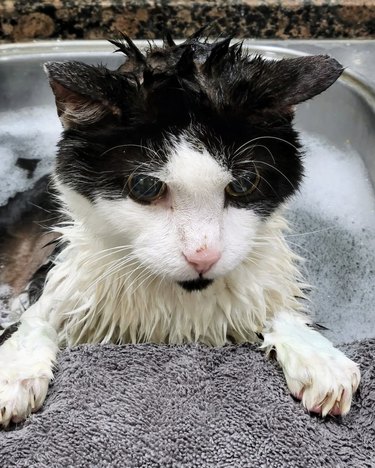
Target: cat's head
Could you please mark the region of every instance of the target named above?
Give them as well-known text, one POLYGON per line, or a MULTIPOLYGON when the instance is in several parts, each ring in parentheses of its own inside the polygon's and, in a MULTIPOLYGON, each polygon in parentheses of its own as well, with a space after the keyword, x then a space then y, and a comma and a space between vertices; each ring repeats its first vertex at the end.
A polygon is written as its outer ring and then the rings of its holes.
POLYGON ((326 56, 307 56, 276 61, 248 55, 239 43, 230 46, 230 39, 210 43, 196 35, 177 46, 169 37, 163 47, 152 47, 144 54, 127 38, 122 42, 114 42, 127 57, 125 62, 117 71, 76 62, 46 63, 46 69, 56 100, 58 113, 65 129, 60 143, 55 174, 58 186, 72 214, 108 246, 126 245, 131 253, 130 257, 155 275, 164 276, 190 290, 204 288, 214 279, 231 271, 249 256, 256 240, 259 228, 280 205, 297 190, 302 176, 302 164, 298 137, 292 125, 295 105, 325 91, 340 75, 343 69, 338 62, 326 56))

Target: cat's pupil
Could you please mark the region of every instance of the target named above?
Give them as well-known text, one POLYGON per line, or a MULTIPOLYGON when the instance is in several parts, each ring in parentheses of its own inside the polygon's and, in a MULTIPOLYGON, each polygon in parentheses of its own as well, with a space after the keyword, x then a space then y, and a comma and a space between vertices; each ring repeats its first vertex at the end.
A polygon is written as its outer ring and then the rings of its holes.
POLYGON ((161 195, 163 191, 165 186, 162 181, 154 177, 145 175, 132 175, 129 179, 128 184, 130 191, 130 195, 134 198, 140 200, 152 200, 156 198, 161 195))
POLYGON ((250 187, 252 185, 251 182, 246 179, 242 178, 237 180, 236 180, 231 183, 231 187, 232 191, 239 193, 243 193, 247 191, 250 187))

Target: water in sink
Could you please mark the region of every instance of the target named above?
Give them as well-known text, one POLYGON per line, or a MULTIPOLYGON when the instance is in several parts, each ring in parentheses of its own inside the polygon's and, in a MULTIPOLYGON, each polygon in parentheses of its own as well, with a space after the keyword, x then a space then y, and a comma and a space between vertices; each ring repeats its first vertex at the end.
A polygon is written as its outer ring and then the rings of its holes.
MULTIPOLYGON (((304 270, 308 282, 315 286, 311 294, 311 310, 315 313, 317 321, 330 329, 326 332, 328 337, 337 343, 375 336, 375 320, 373 316, 373 305, 375 301, 375 293, 372 286, 375 282, 375 200, 374 193, 361 157, 351 147, 346 151, 338 150, 319 136, 303 134, 302 140, 306 148, 306 175, 299 194, 291 202, 287 215, 293 229, 287 237, 293 249, 307 260, 304 270)), ((61 129, 54 107, 43 107, 25 108, 21 111, 0 113, 0 171, 1 177, 0 206, 6 204, 10 197, 31 187, 39 178, 52 170, 56 145, 61 129)), ((3 295, 8 292, 4 285, 0 290, 3 295)))

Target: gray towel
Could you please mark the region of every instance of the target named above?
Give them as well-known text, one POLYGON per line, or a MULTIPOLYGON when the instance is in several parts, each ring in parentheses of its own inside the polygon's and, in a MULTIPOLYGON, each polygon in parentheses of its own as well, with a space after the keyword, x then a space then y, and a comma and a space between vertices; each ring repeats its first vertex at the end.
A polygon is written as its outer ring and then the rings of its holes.
POLYGON ((43 408, 24 423, 0 433, 0 467, 14 467, 94 467, 155 468, 182 467, 186 468, 289 467, 313 468, 375 467, 375 390, 374 359, 375 339, 365 340, 341 347, 349 356, 361 365, 363 379, 351 411, 347 417, 322 419, 309 415, 289 394, 281 371, 275 361, 267 359, 255 345, 231 346, 215 349, 199 345, 175 346, 139 345, 117 346, 83 346, 61 352, 55 379, 43 408))

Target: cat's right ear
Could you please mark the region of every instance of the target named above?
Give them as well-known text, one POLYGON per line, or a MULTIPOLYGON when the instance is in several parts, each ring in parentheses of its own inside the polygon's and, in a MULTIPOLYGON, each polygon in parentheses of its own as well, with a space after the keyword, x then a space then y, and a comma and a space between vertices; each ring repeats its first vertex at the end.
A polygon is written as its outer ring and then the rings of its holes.
POLYGON ((64 128, 78 128, 83 126, 87 127, 108 118, 120 119, 122 112, 120 102, 124 100, 124 96, 132 91, 128 80, 103 67, 97 67, 78 62, 70 62, 48 62, 44 65, 44 69, 49 79, 50 84, 55 96, 57 111, 64 128))

